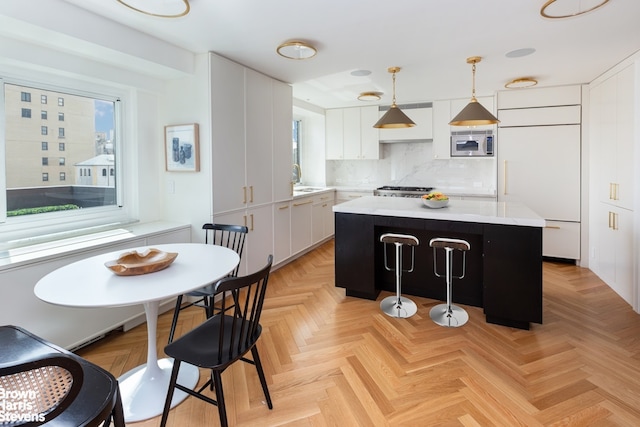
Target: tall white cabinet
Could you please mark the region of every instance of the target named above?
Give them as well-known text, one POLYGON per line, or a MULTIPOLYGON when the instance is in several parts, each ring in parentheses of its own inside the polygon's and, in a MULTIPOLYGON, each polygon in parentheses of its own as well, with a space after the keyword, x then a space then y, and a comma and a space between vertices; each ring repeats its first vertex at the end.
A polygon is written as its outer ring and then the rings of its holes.
POLYGON ((240 273, 245 274, 255 271, 264 266, 268 255, 274 253, 274 246, 278 248, 278 254, 283 257, 282 248, 288 246, 276 240, 284 237, 274 235, 274 214, 277 219, 278 229, 284 229, 287 218, 275 203, 292 199, 292 184, 291 180, 292 158, 291 126, 292 120, 292 94, 290 86, 214 54, 210 54, 211 127, 212 131, 213 221, 220 223, 243 224, 249 227, 240 273))
POLYGON ((638 65, 639 57, 620 64, 590 84, 590 186, 593 196, 590 202, 590 268, 637 311, 640 306, 637 259, 637 232, 640 228, 637 217, 638 190, 637 182, 640 177, 638 172, 640 139, 640 106, 640 74, 638 65))
POLYGON ((581 256, 581 90, 580 86, 558 87, 498 92, 498 117, 500 121, 497 140, 498 166, 498 201, 521 201, 545 219, 547 224, 543 232, 543 256, 579 260, 581 256))

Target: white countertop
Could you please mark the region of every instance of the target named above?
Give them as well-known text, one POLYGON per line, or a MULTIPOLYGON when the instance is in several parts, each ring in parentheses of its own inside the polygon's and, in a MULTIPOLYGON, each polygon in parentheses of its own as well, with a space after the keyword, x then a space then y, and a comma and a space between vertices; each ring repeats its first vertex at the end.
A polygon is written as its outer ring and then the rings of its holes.
POLYGON ((446 207, 438 209, 432 209, 425 206, 420 198, 405 198, 366 196, 333 206, 333 211, 337 213, 347 213, 427 219, 521 226, 540 227, 545 227, 545 220, 525 205, 517 202, 501 202, 466 200, 451 200, 446 207))

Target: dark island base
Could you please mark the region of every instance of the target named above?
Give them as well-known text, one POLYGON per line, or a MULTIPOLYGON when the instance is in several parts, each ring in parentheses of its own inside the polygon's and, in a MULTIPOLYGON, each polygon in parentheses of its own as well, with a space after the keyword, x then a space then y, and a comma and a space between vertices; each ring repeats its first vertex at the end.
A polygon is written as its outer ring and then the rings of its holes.
MULTIPOLYGON (((414 272, 404 273, 402 279, 402 294, 418 296, 446 301, 446 281, 434 275, 433 249, 429 247, 430 239, 436 237, 460 238, 469 241, 471 249, 466 255, 466 270, 464 279, 453 280, 453 301, 459 304, 483 307, 487 322, 528 330, 531 322, 542 324, 542 229, 537 227, 509 226, 502 225, 336 213, 336 247, 335 256, 336 286, 345 288, 347 296, 376 300, 381 290, 395 292, 395 274, 384 269, 384 245, 379 242, 380 235, 389 232, 415 235, 421 243, 416 247, 414 272)), ((454 254, 454 274, 461 274, 462 254, 456 250, 454 254)), ((387 264, 393 269, 395 261, 392 245, 387 250, 387 264)), ((438 252, 438 272, 444 272, 444 253, 438 252)), ((403 265, 408 266, 410 262, 410 249, 403 250, 403 265)))

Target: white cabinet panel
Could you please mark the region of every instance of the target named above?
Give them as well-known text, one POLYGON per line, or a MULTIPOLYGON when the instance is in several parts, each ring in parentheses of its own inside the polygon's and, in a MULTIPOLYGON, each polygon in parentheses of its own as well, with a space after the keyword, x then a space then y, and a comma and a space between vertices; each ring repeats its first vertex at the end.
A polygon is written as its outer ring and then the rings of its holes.
POLYGON ((358 159, 361 155, 361 131, 360 108, 345 108, 343 111, 343 149, 344 159, 358 159))
POLYGON ((292 129, 292 88, 287 84, 273 80, 273 189, 273 201, 289 200, 293 196, 292 175, 293 160, 292 129))
POLYGON ((325 114, 325 127, 326 149, 326 160, 340 160, 344 158, 343 147, 344 143, 343 130, 343 109, 328 109, 325 114))
POLYGON ((245 92, 244 67, 225 59, 211 54, 210 59, 211 97, 212 166, 213 180, 213 206, 214 212, 222 212, 241 208, 245 206, 243 190, 246 178, 245 159, 245 111, 244 96, 245 92))
POLYGON ((291 245, 292 255, 293 255, 311 246, 312 242, 312 207, 313 199, 309 197, 296 199, 292 202, 291 219, 291 245))
POLYGON ((580 223, 574 222, 546 221, 546 226, 543 230, 543 254, 549 257, 571 259, 580 259, 580 223))
POLYGON ((501 109, 538 107, 544 107, 560 105, 577 105, 581 104, 581 87, 578 85, 566 86, 539 88, 532 88, 520 90, 508 90, 498 92, 497 99, 498 108, 501 109))
POLYGON ((360 108, 360 155, 362 159, 380 159, 379 129, 372 127, 378 121, 378 109, 374 106, 360 108))
POLYGON ((580 150, 580 125, 575 125, 513 128, 501 128, 499 132, 498 201, 519 201, 524 203, 545 219, 580 222, 580 150))
POLYGON ((247 68, 246 73, 246 99, 245 103, 246 113, 246 170, 247 204, 252 205, 268 203, 272 201, 273 153, 272 137, 273 133, 272 105, 273 105, 271 78, 247 68))
POLYGON ((291 256, 291 204, 290 200, 285 202, 275 203, 273 207, 274 211, 274 265, 279 263, 291 256))
POLYGON ((498 117, 500 121, 499 127, 520 126, 552 125, 573 124, 581 124, 581 105, 572 105, 570 106, 547 107, 522 109, 498 110, 498 117))

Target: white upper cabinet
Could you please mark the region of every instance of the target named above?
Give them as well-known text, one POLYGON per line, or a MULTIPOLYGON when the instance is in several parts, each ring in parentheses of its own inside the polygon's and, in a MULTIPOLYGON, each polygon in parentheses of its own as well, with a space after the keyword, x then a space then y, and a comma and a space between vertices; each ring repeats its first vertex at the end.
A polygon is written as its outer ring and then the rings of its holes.
POLYGON ((292 89, 290 85, 275 80, 272 81, 273 93, 273 201, 289 200, 293 195, 292 169, 293 165, 292 124, 292 89))
POLYGON ((244 67, 236 63, 214 55, 210 55, 212 159, 213 189, 213 208, 215 212, 223 212, 244 207, 246 203, 243 192, 246 180, 245 155, 245 80, 244 67))
MULTIPOLYGON (((424 141, 433 139, 433 111, 429 102, 424 104, 429 106, 414 108, 402 106, 400 108, 417 126, 406 128, 379 129, 379 139, 381 142, 406 141, 424 141)), ((386 113, 386 111, 379 111, 376 121, 386 113)))
POLYGON ((531 108, 565 105, 577 105, 581 104, 581 87, 577 85, 565 86, 541 88, 508 90, 498 92, 498 109, 531 108))
POLYGON ((246 99, 245 105, 246 113, 246 180, 245 184, 247 205, 257 205, 272 202, 273 150, 272 144, 273 130, 273 120, 272 116, 273 104, 272 79, 253 70, 245 69, 246 99))
POLYGON ((325 116, 326 136, 326 156, 327 160, 380 159, 380 153, 378 137, 378 129, 372 127, 377 121, 378 108, 374 106, 326 110, 325 116))

